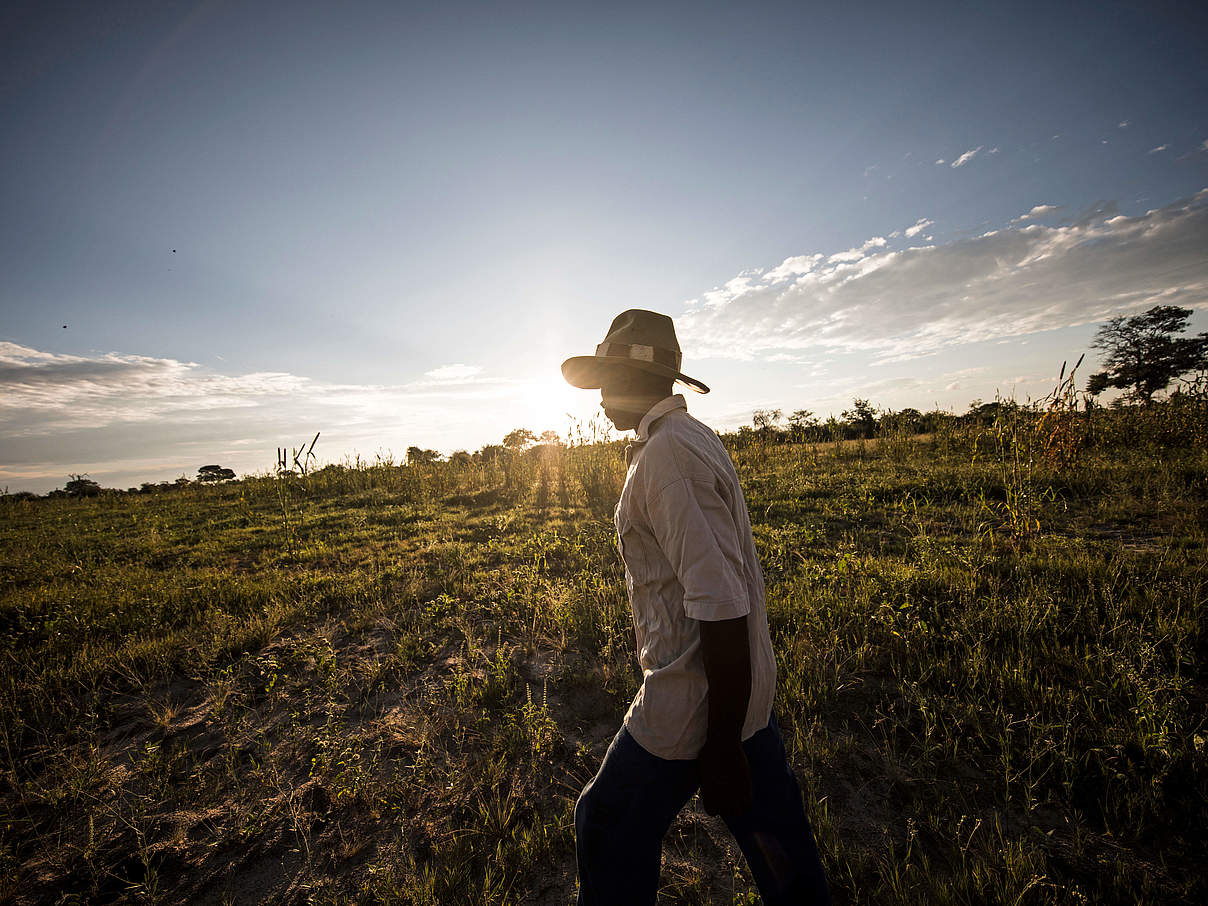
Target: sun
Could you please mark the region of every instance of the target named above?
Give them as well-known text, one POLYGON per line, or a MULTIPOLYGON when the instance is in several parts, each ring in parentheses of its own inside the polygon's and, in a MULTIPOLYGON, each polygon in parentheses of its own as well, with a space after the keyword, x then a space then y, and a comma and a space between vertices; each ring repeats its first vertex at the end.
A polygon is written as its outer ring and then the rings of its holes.
POLYGON ((599 405, 599 392, 573 388, 559 376, 552 378, 540 378, 525 380, 518 387, 510 408, 517 427, 527 427, 539 436, 545 431, 552 430, 565 442, 573 421, 585 425, 594 417, 602 417, 599 405))

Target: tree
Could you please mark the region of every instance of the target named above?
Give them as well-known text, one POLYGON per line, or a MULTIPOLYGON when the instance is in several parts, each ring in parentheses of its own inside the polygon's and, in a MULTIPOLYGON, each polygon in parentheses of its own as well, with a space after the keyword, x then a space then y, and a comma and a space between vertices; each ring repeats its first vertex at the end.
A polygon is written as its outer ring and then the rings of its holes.
POLYGON ((991 425, 1001 416, 1007 416, 1017 411, 1021 408, 1018 402, 1012 399, 997 399, 991 402, 983 402, 980 398, 972 400, 968 411, 961 419, 981 425, 991 425))
POLYGON ((746 449, 750 447, 754 441, 755 433, 751 426, 747 425, 741 425, 738 429, 735 440, 735 444, 738 449, 746 449))
POLYGON ((795 411, 787 417, 794 438, 798 441, 803 440, 808 429, 812 428, 817 426, 817 420, 811 410, 800 409, 795 411))
POLYGON ((795 411, 789 415, 788 420, 791 427, 803 429, 815 425, 818 421, 811 410, 801 409, 795 411))
POLYGON ((503 439, 503 445, 508 449, 515 452, 522 451, 538 439, 531 430, 519 428, 508 433, 503 439))
POLYGON ((866 399, 854 398, 852 408, 841 413, 841 417, 855 430, 860 437, 870 438, 874 435, 877 423, 876 409, 866 399))
POLYGON ((557 432, 551 429, 543 432, 538 441, 543 445, 551 445, 555 446, 561 444, 561 439, 557 432))
POLYGON ((423 449, 416 446, 412 446, 407 449, 406 457, 408 465, 429 464, 440 461, 440 455, 438 451, 429 449, 423 449))
POLYGON ((783 415, 782 410, 778 409, 755 410, 753 414, 753 425, 756 430, 762 431, 775 426, 781 419, 783 415))
POLYGON ((503 445, 495 444, 486 444, 473 455, 474 461, 484 464, 493 464, 499 462, 504 456, 505 448, 503 445))
POLYGON ((765 442, 776 430, 776 426, 783 416, 782 410, 778 409, 754 410, 753 417, 753 426, 765 442))
POLYGON ((825 432, 825 436, 829 437, 833 441, 838 441, 844 439, 844 424, 832 414, 827 417, 822 427, 825 432))
POLYGON ((204 483, 210 483, 231 480, 236 477, 235 472, 229 468, 225 468, 219 465, 205 465, 199 468, 198 472, 197 481, 204 483))
POLYGON ((897 412, 885 412, 880 419, 881 427, 912 434, 920 433, 919 425, 923 418, 922 414, 916 409, 908 407, 897 412))
POLYGON ((63 489, 67 496, 74 497, 90 497, 99 495, 102 490, 98 483, 84 475, 76 474, 71 474, 63 489))
POLYGON ((1087 392, 1094 397, 1108 388, 1123 389, 1132 401, 1148 405, 1155 394, 1163 390, 1178 377, 1192 371, 1208 368, 1208 331, 1193 337, 1180 337, 1193 310, 1174 306, 1156 306, 1141 314, 1132 317, 1120 316, 1111 319, 1099 328, 1091 345, 1106 354, 1103 360, 1104 370, 1091 375, 1088 381, 1087 392))

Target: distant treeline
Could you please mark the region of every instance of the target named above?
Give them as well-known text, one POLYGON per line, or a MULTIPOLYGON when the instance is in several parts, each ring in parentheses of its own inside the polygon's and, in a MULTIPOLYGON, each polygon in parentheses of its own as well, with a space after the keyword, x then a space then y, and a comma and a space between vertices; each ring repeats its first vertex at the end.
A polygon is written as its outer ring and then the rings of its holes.
MULTIPOLYGON (((1068 382, 1040 401, 1021 403, 1010 399, 974 400, 965 412, 878 409, 866 399, 855 398, 850 409, 821 421, 806 409, 785 414, 781 409, 755 410, 751 424, 718 435, 731 451, 786 444, 824 444, 846 441, 917 442, 911 439, 931 436, 941 445, 973 448, 980 435, 1027 428, 1030 435, 1048 438, 1041 448, 1046 458, 1073 456, 1080 448, 1134 443, 1181 446, 1191 443, 1208 444, 1208 393, 1202 381, 1146 404, 1129 404, 1121 398, 1109 406, 1098 405, 1092 396, 1075 392, 1068 382)), ((280 467, 274 473, 244 476, 257 479, 318 478, 371 468, 503 470, 512 484, 513 472, 528 462, 537 463, 562 449, 597 449, 595 456, 618 455, 625 442, 612 436, 600 422, 575 426, 565 440, 553 430, 537 434, 527 429, 514 429, 499 444, 486 444, 476 451, 458 450, 446 456, 434 450, 411 446, 402 460, 380 454, 371 462, 359 457, 309 470, 280 467)), ((125 490, 104 488, 85 475, 72 474, 65 486, 42 495, 26 491, 0 494, 0 499, 9 501, 45 498, 83 498, 109 494, 146 494, 171 493, 198 486, 226 484, 236 480, 235 472, 218 465, 201 466, 195 479, 182 475, 173 481, 147 482, 125 490)))
MULTIPOLYGON (((899 410, 881 409, 864 399, 855 398, 850 409, 821 421, 808 410, 797 410, 786 416, 781 409, 755 410, 751 424, 720 435, 739 448, 754 443, 823 443, 847 440, 872 439, 889 435, 932 435, 946 429, 975 426, 989 426, 1005 415, 1039 414, 1045 410, 1042 404, 1023 404, 1011 399, 1001 399, 989 402, 975 399, 963 415, 939 409, 925 412, 910 407, 899 410)), ((1088 398, 1085 407, 1090 410, 1097 408, 1095 402, 1088 398)))

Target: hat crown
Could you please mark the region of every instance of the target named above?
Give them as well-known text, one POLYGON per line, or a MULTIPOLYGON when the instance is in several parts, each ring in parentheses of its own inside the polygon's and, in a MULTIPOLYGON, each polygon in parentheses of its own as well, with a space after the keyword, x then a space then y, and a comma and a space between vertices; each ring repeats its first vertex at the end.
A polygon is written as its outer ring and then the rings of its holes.
POLYGON ((621 313, 613 321, 604 342, 609 343, 655 347, 673 351, 678 358, 681 352, 675 333, 673 321, 669 316, 648 310, 632 309, 621 313))
POLYGON ((568 382, 582 389, 601 388, 618 367, 633 368, 679 381, 699 393, 709 393, 709 387, 681 372, 682 354, 670 316, 643 309, 631 309, 623 312, 614 319, 604 340, 597 346, 594 356, 573 356, 562 363, 562 372, 568 382))

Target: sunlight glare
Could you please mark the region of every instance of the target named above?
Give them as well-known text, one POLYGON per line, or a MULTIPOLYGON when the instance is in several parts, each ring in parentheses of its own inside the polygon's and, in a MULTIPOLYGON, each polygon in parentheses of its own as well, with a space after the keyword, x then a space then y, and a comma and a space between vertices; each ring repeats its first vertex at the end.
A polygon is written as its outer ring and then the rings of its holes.
POLYGON ((527 427, 539 436, 545 430, 555 430, 562 440, 566 441, 570 420, 575 419, 585 423, 595 416, 602 415, 599 405, 599 392, 594 390, 579 390, 571 386, 559 377, 535 379, 525 383, 518 391, 509 408, 517 427, 527 427))

